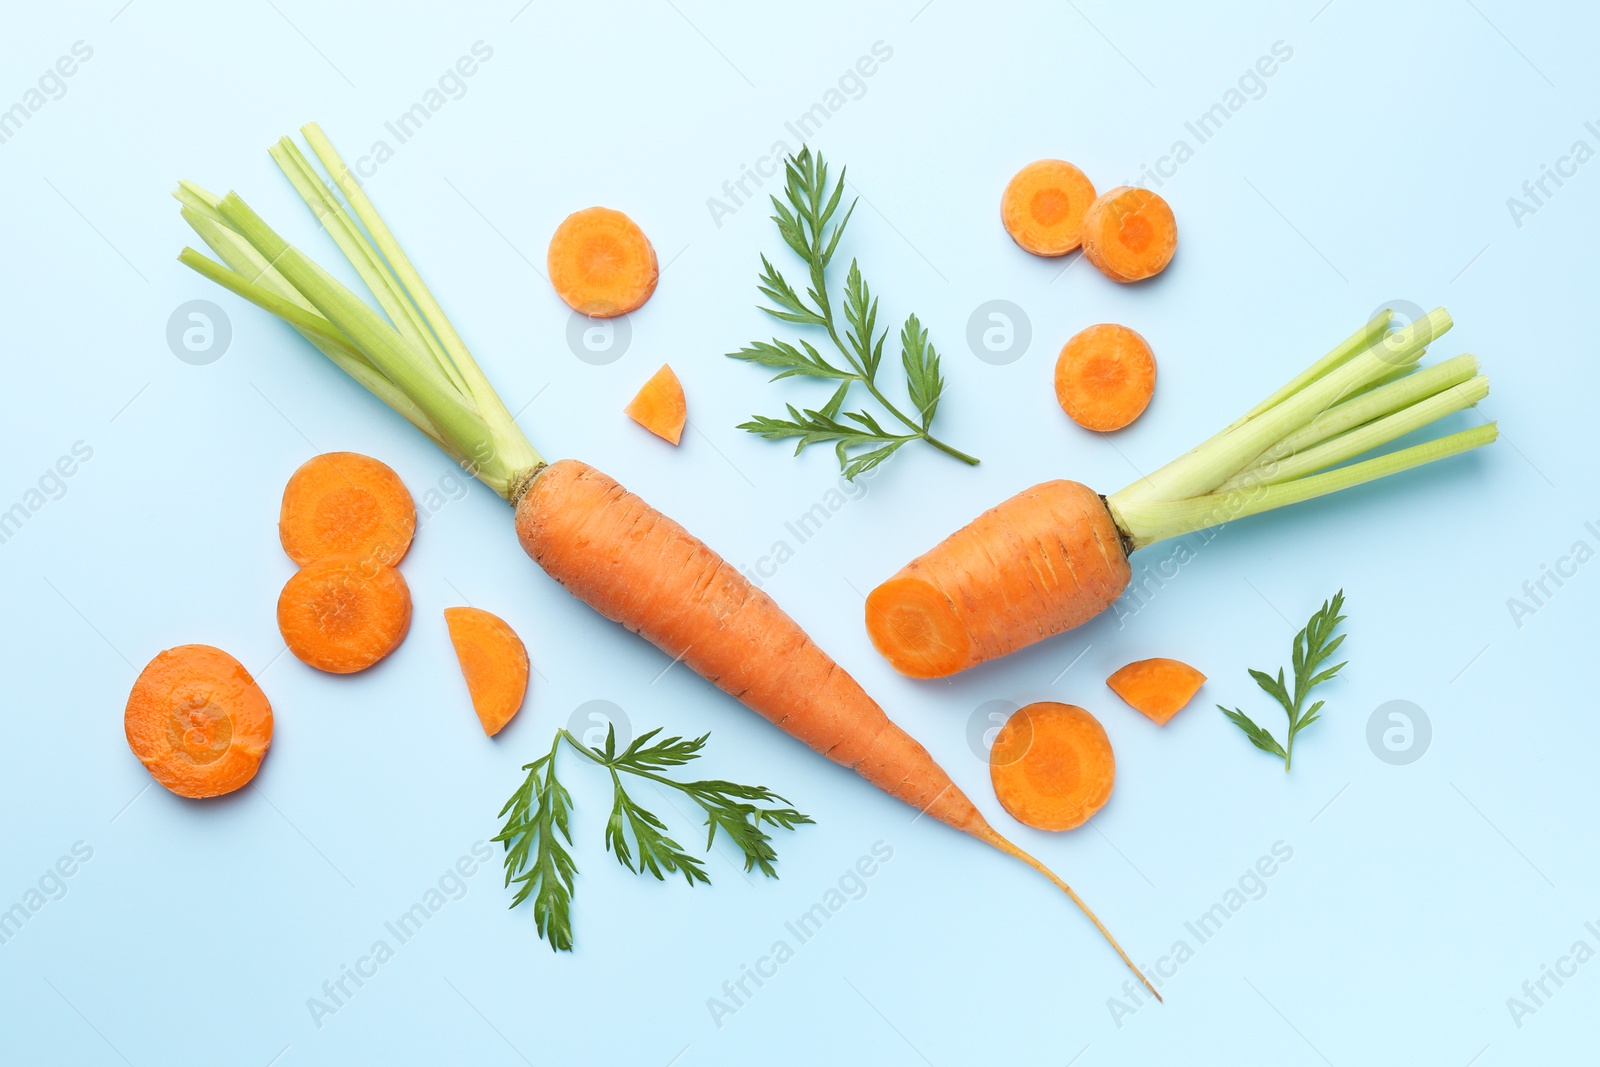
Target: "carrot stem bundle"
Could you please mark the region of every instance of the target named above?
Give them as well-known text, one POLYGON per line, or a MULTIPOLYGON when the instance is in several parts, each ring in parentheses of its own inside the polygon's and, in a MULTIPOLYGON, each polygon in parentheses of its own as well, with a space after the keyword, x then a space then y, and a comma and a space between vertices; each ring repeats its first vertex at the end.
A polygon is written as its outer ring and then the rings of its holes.
POLYGON ((921 744, 890 721, 876 702, 766 595, 707 546, 603 474, 572 459, 548 465, 515 424, 418 274, 322 132, 313 125, 303 128, 308 141, 360 220, 360 227, 321 183, 306 180, 311 166, 286 138, 271 153, 373 290, 385 312, 377 311, 278 235, 234 193, 219 198, 187 182, 175 194, 184 205, 184 217, 226 265, 186 247, 179 259, 202 274, 286 321, 380 399, 403 415, 516 508, 516 529, 527 553, 579 598, 647 639, 824 756, 854 770, 881 789, 1040 871, 1073 900, 1154 995, 1154 988, 1068 884, 996 832, 921 744))

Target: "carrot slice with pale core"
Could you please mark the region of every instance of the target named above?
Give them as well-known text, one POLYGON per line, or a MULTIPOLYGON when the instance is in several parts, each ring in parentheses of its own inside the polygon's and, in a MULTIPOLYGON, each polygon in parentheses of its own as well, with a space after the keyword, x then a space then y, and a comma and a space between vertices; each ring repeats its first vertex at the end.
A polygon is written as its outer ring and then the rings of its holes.
POLYGON ((131 750, 156 780, 173 793, 190 798, 214 797, 240 789, 254 777, 273 736, 273 715, 268 699, 246 669, 233 656, 212 646, 191 643, 161 652, 139 674, 125 708, 125 733, 131 750))
POLYGON ((563 301, 582 314, 603 318, 618 316, 635 310, 649 298, 658 283, 658 268, 655 250, 638 225, 624 213, 603 207, 592 207, 570 214, 555 231, 548 248, 547 263, 550 281, 563 301))
POLYGON ((1093 202, 1084 216, 1082 241, 1085 256, 1109 278, 1126 283, 1146 279, 1165 269, 1176 250, 1177 228, 1170 205, 1156 193, 1144 188, 1121 186, 1105 192, 1093 202))
POLYGON ((1084 215, 1096 196, 1094 186, 1078 167, 1062 160, 1042 159, 1024 166, 1009 182, 1002 196, 1001 208, 1002 220, 1007 232, 1020 247, 1033 254, 1050 257, 1064 255, 1081 246, 1084 215))
POLYGON ((377 565, 395 565, 404 557, 413 539, 416 523, 415 503, 400 478, 386 463, 351 451, 317 455, 295 471, 285 487, 280 511, 279 534, 284 550, 299 566, 338 556, 366 559, 377 565))
POLYGON ((1055 702, 1038 702, 1024 707, 1011 716, 997 734, 990 752, 991 779, 999 802, 1015 819, 1039 830, 1065 830, 1075 828, 1090 819, 1108 800, 1114 783, 1115 761, 1109 740, 1101 724, 1084 708, 1055 702))
POLYGON ((449 632, 475 710, 487 736, 495 736, 521 708, 527 688, 530 666, 525 645, 507 623, 491 613, 472 607, 453 607, 443 610, 449 632))
POLYGON ((1077 333, 1062 349, 1055 368, 1055 386, 1058 403, 1070 418, 1087 429, 1106 433, 1131 424, 1146 408, 1153 394, 1157 367, 1149 344, 1135 331, 1117 324, 1098 324, 1077 333))
POLYGON ((331 673, 346 674, 366 669, 390 654, 400 643, 409 629, 412 607, 408 586, 397 569, 350 559, 332 559, 310 564, 291 577, 280 595, 277 610, 279 629, 292 654, 310 666, 331 673))
POLYGON ((1178 660, 1158 657, 1132 662, 1113 673, 1107 680, 1107 685, 1127 703, 1159 725, 1164 725, 1191 700, 1206 679, 1205 675, 1191 666, 1178 660))
POLYGON ((624 409, 625 413, 650 432, 676 446, 680 441, 686 421, 686 402, 681 383, 669 365, 664 365, 647 381, 624 409))

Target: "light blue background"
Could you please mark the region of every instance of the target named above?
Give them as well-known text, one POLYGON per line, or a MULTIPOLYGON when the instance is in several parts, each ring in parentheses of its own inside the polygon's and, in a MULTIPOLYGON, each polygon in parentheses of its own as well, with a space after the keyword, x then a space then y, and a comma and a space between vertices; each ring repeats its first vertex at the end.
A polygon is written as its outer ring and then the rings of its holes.
POLYGON ((1589 564, 1519 628, 1506 601, 1595 532, 1593 298, 1600 163, 1590 162, 1518 226, 1506 202, 1581 139, 1599 148, 1592 7, 1482 0, 1187 4, 897 2, 776 7, 669 0, 607 5, 102 2, 14 8, 0 37, 0 106, 10 106, 79 39, 94 55, 0 152, 0 313, 6 322, 0 509, 17 502, 79 440, 94 454, 0 551, 5 741, 0 747, 0 907, 11 905, 80 840, 94 855, 0 952, 0 1058, 17 1063, 1050 1063, 1514 1064, 1592 1056, 1600 965, 1591 961, 1518 1027, 1506 1003, 1600 921, 1592 648, 1600 564, 1589 564), (314 118, 353 159, 480 39, 494 56, 367 185, 537 446, 606 469, 743 566, 752 566, 837 479, 825 451, 796 460, 734 424, 804 393, 721 356, 772 327, 754 308, 758 252, 792 265, 760 205, 714 220, 706 202, 757 160, 877 42, 893 53, 815 138, 862 198, 842 254, 860 257, 893 328, 915 309, 944 355, 949 387, 938 427, 983 466, 908 448, 765 585, 940 761, 998 825, 1072 881, 1143 965, 1187 939, 1195 953, 1166 983, 1167 1005, 1115 1013, 1128 974, 1083 919, 1043 880, 831 766, 565 594, 522 555, 503 504, 479 485, 426 520, 403 567, 417 604, 412 634, 390 661, 356 678, 323 676, 284 654, 271 609, 292 568, 275 539, 279 487, 316 450, 355 449, 391 462, 419 499, 454 475, 449 462, 286 329, 173 262, 190 235, 168 193, 180 176, 242 195, 325 264, 338 256, 266 155, 267 144, 314 118), (940 684, 898 678, 865 641, 859 594, 985 507, 1038 480, 1069 475, 1109 492, 1207 436, 1392 299, 1450 307, 1459 324, 1429 358, 1476 351, 1491 371, 1502 443, 1433 470, 1224 529, 1144 606, 940 684), (601 851, 605 782, 568 760, 577 809, 576 953, 553 956, 487 866, 320 1028, 306 1004, 496 826, 497 807, 575 708, 596 698, 617 703, 636 727, 713 733, 705 771, 778 787, 818 822, 780 839, 782 881, 745 879, 719 845, 709 890, 637 879, 601 851), (1034 259, 1012 245, 995 218, 1000 189, 1023 162, 1061 155, 1107 188, 1152 165, 1279 40, 1294 54, 1164 186, 1184 235, 1175 264, 1155 283, 1120 288, 1078 262, 1034 259), (151 784, 122 738, 122 705, 139 666, 186 641, 219 644, 260 674, 278 729, 254 788, 215 803, 186 802, 151 784), (1114 799, 1089 827, 1062 836, 1029 832, 1000 812, 967 732, 986 701, 1050 698, 1089 706, 1112 735, 1120 771, 1114 799), (595 367, 568 351, 568 314, 541 276, 547 238, 564 214, 597 202, 640 220, 666 268, 621 360, 595 367), (1338 587, 1348 593, 1350 665, 1287 778, 1213 709, 1234 703, 1280 726, 1244 669, 1284 662, 1293 630, 1338 587), (1063 418, 1048 387, 1055 350, 1079 327, 1124 321, 1151 340, 1162 370, 1152 408, 1128 431, 1094 438, 1063 418), (539 673, 520 718, 489 742, 471 715, 439 612, 466 601, 502 614, 524 635, 539 673), (706 1005, 880 840, 894 858, 737 1013, 716 1026, 706 1005), (1126 660, 1177 655, 1211 675, 1200 699, 1162 730, 1120 704, 1101 681, 1126 660), (684 380, 693 427, 676 451, 645 435, 619 409, 663 360, 684 380), (1368 715, 1391 698, 1416 702, 1433 722, 1432 747, 1409 767, 1381 763, 1365 742, 1368 715), (189 366, 166 346, 168 315, 196 297, 225 308, 234 338, 220 362, 189 366), (982 363, 964 342, 969 314, 997 297, 1026 310, 1034 340, 1014 364, 982 363), (1206 945, 1185 930, 1279 841, 1293 855, 1206 945))

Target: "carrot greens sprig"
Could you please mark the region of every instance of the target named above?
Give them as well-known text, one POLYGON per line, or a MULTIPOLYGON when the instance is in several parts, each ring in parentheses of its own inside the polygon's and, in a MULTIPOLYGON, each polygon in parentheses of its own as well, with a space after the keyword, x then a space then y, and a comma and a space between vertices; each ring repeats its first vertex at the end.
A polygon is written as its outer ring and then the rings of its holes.
POLYGON ((1252 668, 1249 672, 1260 688, 1280 704, 1289 718, 1285 743, 1281 746, 1270 732, 1256 724, 1241 711, 1218 706, 1225 716, 1242 730, 1254 746, 1283 760, 1286 774, 1291 770, 1294 741, 1302 730, 1318 720, 1325 702, 1318 700, 1308 708, 1304 707, 1307 696, 1314 687, 1335 677, 1345 665, 1344 661, 1325 669, 1318 669, 1343 643, 1345 635, 1332 633, 1347 616, 1341 614, 1344 598, 1342 590, 1330 600, 1326 601, 1294 639, 1292 657, 1294 675, 1292 692, 1288 687, 1281 666, 1276 676, 1252 668))
POLYGON ((698 758, 709 735, 691 739, 674 736, 657 740, 660 729, 649 730, 618 752, 612 727, 602 749, 587 746, 566 729, 558 730, 549 753, 524 767, 529 775, 500 811, 506 822, 494 841, 503 842, 506 885, 517 884, 512 908, 533 896, 536 929, 555 951, 572 949, 571 909, 576 866, 569 851, 571 796, 556 778, 555 759, 563 741, 580 754, 609 770, 613 786, 613 805, 605 830, 605 846, 627 870, 664 879, 667 874, 681 874, 689 885, 711 882, 701 860, 685 850, 668 835, 665 822, 634 800, 623 785, 624 773, 678 791, 699 806, 706 816, 708 850, 720 829, 743 854, 746 872, 759 867, 766 876, 776 878, 776 852, 764 825, 789 830, 814 821, 788 805, 783 797, 762 786, 747 786, 723 780, 679 781, 663 773, 698 758))
POLYGON ((930 430, 945 384, 938 355, 916 315, 909 316, 900 334, 901 358, 912 415, 908 415, 886 397, 877 378, 888 329, 877 330, 877 304, 854 259, 846 275, 842 330, 828 290, 826 273, 855 205, 853 201, 836 224, 833 220, 841 204, 845 183, 843 170, 830 189, 827 163, 807 148, 786 161, 785 202, 771 197, 779 230, 787 245, 806 263, 809 284, 803 297, 763 254, 758 289, 776 307, 762 307, 767 314, 785 322, 822 328, 845 361, 843 365, 831 362, 808 341, 755 341, 728 356, 778 370, 772 381, 800 375, 840 383, 829 401, 819 409, 801 409, 786 404, 788 418, 757 416, 738 427, 769 439, 796 439, 796 455, 810 444, 833 443, 843 475, 850 479, 879 465, 904 445, 918 439, 970 465, 980 461, 934 437, 930 430), (853 386, 859 383, 882 408, 887 427, 867 409, 842 410, 853 386))

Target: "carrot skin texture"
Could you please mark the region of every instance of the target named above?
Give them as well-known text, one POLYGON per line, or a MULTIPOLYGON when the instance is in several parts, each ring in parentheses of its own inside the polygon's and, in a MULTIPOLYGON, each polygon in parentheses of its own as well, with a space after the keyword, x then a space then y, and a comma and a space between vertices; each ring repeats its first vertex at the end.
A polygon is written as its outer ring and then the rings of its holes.
POLYGON ((516 528, 524 549, 546 572, 599 613, 635 632, 829 759, 851 768, 884 791, 969 834, 986 827, 983 817, 920 743, 891 722, 878 704, 769 597, 696 537, 595 468, 574 460, 562 460, 541 471, 517 507, 516 528))
POLYGON ((867 596, 866 625, 874 645, 900 673, 919 678, 944 677, 1080 625, 1113 604, 1132 576, 1116 525, 1098 494, 1079 482, 1056 480, 1036 485, 990 509, 911 562, 867 596))

